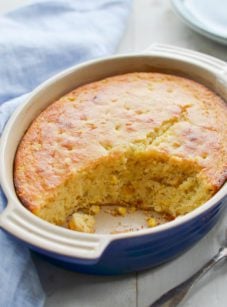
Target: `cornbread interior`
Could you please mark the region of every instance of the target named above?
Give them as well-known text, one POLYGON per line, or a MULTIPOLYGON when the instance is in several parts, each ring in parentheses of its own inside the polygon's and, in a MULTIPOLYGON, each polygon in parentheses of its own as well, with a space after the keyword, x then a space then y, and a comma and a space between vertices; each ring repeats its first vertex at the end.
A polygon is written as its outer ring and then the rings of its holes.
POLYGON ((56 189, 54 197, 46 200, 46 204, 36 214, 42 218, 58 225, 64 225, 68 216, 80 209, 86 208, 92 205, 115 205, 132 206, 143 209, 153 209, 158 212, 167 213, 174 217, 185 214, 197 207, 209 199, 212 194, 212 189, 203 179, 200 175, 200 168, 196 163, 162 154, 157 151, 141 151, 139 146, 130 148, 124 152, 115 152, 91 165, 87 168, 70 177, 61 185, 56 189))

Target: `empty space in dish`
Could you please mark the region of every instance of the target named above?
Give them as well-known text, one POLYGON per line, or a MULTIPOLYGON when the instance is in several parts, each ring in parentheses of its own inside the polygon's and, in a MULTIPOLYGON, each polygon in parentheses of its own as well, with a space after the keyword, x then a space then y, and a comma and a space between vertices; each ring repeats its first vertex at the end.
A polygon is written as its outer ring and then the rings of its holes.
POLYGON ((125 232, 137 231, 143 229, 149 228, 147 221, 150 217, 155 219, 157 225, 161 225, 171 220, 167 215, 162 215, 158 213, 151 210, 147 211, 141 210, 137 210, 131 213, 129 208, 128 212, 123 216, 113 214, 117 210, 117 206, 102 206, 99 214, 97 214, 95 218, 96 222, 96 233, 105 234, 103 233, 111 234, 115 234, 125 232))

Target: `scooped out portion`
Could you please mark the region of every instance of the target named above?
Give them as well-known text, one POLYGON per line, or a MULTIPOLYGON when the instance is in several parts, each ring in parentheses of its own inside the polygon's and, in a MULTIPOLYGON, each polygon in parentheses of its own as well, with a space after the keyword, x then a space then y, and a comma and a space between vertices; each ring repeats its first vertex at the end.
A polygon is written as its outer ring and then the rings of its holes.
MULTIPOLYGON (((15 161, 14 180, 18 196, 24 205, 37 216, 54 224, 89 233, 95 232, 95 217, 100 207, 113 205, 123 209, 119 213, 125 214, 124 208, 133 208, 167 214, 173 218, 190 212, 207 201, 221 186, 225 182, 227 173, 226 160, 227 154, 226 127, 227 109, 225 103, 215 94, 203 86, 193 81, 171 75, 155 73, 131 73, 109 78, 80 87, 53 103, 36 118, 22 139, 17 152, 15 161)), ((152 227, 157 225, 151 218, 147 225, 152 227)))
POLYGON ((199 166, 195 163, 177 158, 168 156, 152 151, 142 152, 129 151, 124 153, 114 153, 100 160, 70 177, 63 183, 56 188, 54 197, 47 198, 45 204, 33 212, 42 218, 58 225, 64 225, 66 218, 76 212, 96 205, 100 206, 104 205, 133 206, 143 209, 153 209, 158 212, 163 212, 175 217, 189 212, 209 199, 213 193, 212 189, 199 174, 200 170, 199 166))

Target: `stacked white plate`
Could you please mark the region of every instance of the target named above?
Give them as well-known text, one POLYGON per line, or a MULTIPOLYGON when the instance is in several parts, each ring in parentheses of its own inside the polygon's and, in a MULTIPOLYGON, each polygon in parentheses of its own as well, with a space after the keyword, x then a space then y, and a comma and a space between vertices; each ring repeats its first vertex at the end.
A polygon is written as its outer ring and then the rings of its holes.
POLYGON ((220 43, 227 45, 227 0, 172 0, 172 4, 175 11, 181 18, 185 23, 199 33, 208 37, 220 43))

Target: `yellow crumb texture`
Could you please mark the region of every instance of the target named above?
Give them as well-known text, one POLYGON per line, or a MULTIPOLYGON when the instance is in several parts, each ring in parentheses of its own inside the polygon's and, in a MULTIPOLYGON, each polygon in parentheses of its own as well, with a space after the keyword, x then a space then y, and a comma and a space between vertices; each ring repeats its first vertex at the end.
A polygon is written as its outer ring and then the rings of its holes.
POLYGON ((115 211, 116 215, 123 216, 125 216, 127 212, 127 208, 123 207, 117 207, 115 211))
MULTIPOLYGON (((94 233, 94 215, 98 214, 101 205, 114 205, 118 207, 118 214, 123 216, 128 212, 142 208, 146 210, 151 209, 175 217, 186 214, 206 202, 225 183, 227 171, 227 109, 224 101, 214 93, 199 83, 177 76, 151 72, 153 73, 132 73, 112 77, 80 87, 53 103, 35 119, 20 142, 15 159, 14 179, 17 195, 26 207, 39 217, 57 225, 65 225, 68 216, 72 215, 69 225, 70 229, 94 233), (90 215, 78 213, 82 211, 90 215)), ((148 219, 148 227, 154 227, 155 221, 148 219)))
POLYGON ((93 233, 95 232, 95 220, 93 216, 87 214, 76 212, 78 213, 74 213, 70 218, 68 224, 68 228, 72 230, 75 230, 80 232, 93 233))
POLYGON ((157 224, 157 222, 155 218, 151 217, 147 219, 147 226, 150 227, 155 227, 157 224))
POLYGON ((100 207, 101 206, 93 205, 91 206, 89 212, 90 210, 90 214, 95 215, 97 215, 100 211, 100 207))

